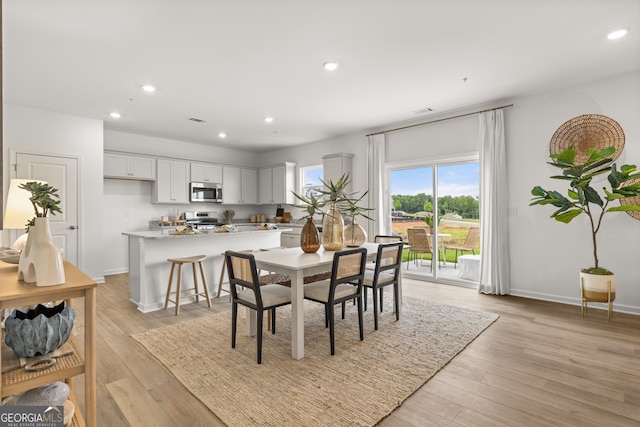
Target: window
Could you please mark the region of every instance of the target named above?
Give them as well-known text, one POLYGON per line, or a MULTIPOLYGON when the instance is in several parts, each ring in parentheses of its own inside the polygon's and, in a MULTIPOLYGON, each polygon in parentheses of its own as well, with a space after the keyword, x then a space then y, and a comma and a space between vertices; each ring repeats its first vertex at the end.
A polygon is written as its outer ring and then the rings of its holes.
POLYGON ((300 194, 308 198, 311 194, 317 195, 323 187, 322 181, 321 181, 323 174, 323 165, 313 165, 313 166, 300 167, 300 194))

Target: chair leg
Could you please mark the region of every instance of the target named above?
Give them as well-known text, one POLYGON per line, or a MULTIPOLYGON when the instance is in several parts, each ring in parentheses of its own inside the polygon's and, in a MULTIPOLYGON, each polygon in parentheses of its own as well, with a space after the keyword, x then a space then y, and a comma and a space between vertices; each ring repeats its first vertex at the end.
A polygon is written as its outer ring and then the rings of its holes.
POLYGON ((276 308, 271 308, 273 309, 269 310, 270 316, 271 330, 272 334, 275 334, 276 330, 276 308))
MULTIPOLYGON (((367 286, 363 286, 364 298, 364 311, 367 311, 367 301, 368 297, 367 295, 368 291, 368 287, 367 286)), ((374 294, 375 296, 375 293, 374 294)))
POLYGON ((235 348, 236 344, 237 318, 237 304, 236 302, 232 302, 232 330, 231 339, 232 337, 231 346, 233 348, 235 348))
MULTIPOLYGON (((328 320, 330 332, 330 349, 331 355, 335 355, 335 340, 334 329, 335 323, 333 306, 329 310, 329 318, 328 320)), ((328 303, 327 306, 328 308, 328 303)))
POLYGON ((396 283, 393 284, 394 289, 394 300, 395 304, 396 320, 399 321, 400 315, 399 307, 400 303, 399 298, 399 285, 396 280, 396 283))
POLYGON ((341 317, 344 321, 345 317, 345 307, 346 305, 344 301, 341 305, 341 317))
MULTIPOLYGON (((329 326, 329 305, 327 304, 325 304, 325 328, 328 328, 329 326)), ((333 311, 332 309, 331 312, 333 311)))
POLYGON ((196 267, 195 263, 191 263, 192 267, 193 276, 194 284, 194 288, 195 298, 196 302, 199 302, 199 296, 200 298, 199 292, 198 281, 196 271, 196 267))
POLYGON ((363 317, 363 311, 362 300, 361 295, 358 299, 358 309, 359 329, 359 333, 360 341, 363 341, 364 339, 363 317))
POLYGON ((381 293, 381 289, 378 289, 374 287, 373 290, 373 301, 374 321, 374 329, 378 331, 378 301, 377 294, 380 290, 381 293))
POLYGON ((177 280, 176 295, 175 304, 176 304, 175 309, 175 313, 176 317, 179 313, 180 305, 181 281, 182 273, 182 264, 178 264, 177 280))
POLYGON ((258 310, 257 317, 257 329, 256 333, 257 341, 257 363, 261 365, 262 357, 262 342, 263 322, 263 318, 264 314, 262 310, 258 310))
POLYGON ((379 303, 379 311, 382 312, 383 312, 383 298, 384 288, 379 288, 379 298, 380 302, 379 303))
POLYGON ((211 300, 209 295, 207 282, 203 267, 202 262, 198 262, 199 266, 203 284, 205 297, 206 297, 208 307, 210 308, 211 306, 211 300))
POLYGON ((170 298, 170 295, 172 287, 173 275, 174 273, 175 263, 172 263, 169 280, 168 283, 167 291, 166 295, 164 308, 167 309, 170 298))

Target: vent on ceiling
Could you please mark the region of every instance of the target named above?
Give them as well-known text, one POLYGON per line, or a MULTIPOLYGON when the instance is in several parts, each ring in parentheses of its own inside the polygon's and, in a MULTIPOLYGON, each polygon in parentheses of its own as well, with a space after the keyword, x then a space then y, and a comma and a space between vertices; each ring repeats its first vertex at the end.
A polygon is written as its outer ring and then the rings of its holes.
POLYGON ((423 109, 413 111, 415 112, 413 113, 417 115, 426 114, 434 111, 433 110, 433 109, 428 107, 423 109))
POLYGON ((207 122, 205 120, 193 117, 191 117, 186 120, 192 121, 198 123, 203 123, 207 122))

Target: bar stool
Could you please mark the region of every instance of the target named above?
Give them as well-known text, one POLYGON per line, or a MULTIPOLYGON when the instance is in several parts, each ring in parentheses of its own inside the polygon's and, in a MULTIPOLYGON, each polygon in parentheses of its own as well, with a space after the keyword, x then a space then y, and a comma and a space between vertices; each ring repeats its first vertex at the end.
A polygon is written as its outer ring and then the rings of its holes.
POLYGON ((182 297, 188 297, 195 296, 197 302, 199 302, 199 296, 205 296, 209 308, 211 306, 206 279, 203 268, 202 261, 206 259, 206 255, 198 255, 196 256, 181 258, 170 258, 166 260, 172 263, 165 302, 164 308, 166 309, 170 301, 175 303, 175 315, 179 315, 180 299, 182 297), (181 290, 182 264, 191 264, 193 269, 194 288, 192 288, 181 290), (198 281, 196 271, 196 262, 199 266, 200 272, 203 283, 204 291, 199 293, 198 288, 198 281), (176 265, 178 265, 177 280, 176 292, 172 292, 173 273, 176 265), (185 295, 181 295, 181 291, 194 291, 194 293, 185 295), (175 293, 175 301, 170 299, 171 293, 175 293))

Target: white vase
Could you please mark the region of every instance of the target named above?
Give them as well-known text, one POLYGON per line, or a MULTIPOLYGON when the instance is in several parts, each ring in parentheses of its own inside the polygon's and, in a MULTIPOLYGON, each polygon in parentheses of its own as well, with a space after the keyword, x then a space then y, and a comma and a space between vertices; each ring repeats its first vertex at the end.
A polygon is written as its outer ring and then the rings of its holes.
POLYGON ((65 283, 65 276, 61 252, 52 242, 48 218, 44 217, 39 217, 35 219, 35 225, 30 227, 27 242, 20 258, 18 272, 18 279, 30 283, 36 283, 36 286, 51 286, 65 283))

